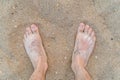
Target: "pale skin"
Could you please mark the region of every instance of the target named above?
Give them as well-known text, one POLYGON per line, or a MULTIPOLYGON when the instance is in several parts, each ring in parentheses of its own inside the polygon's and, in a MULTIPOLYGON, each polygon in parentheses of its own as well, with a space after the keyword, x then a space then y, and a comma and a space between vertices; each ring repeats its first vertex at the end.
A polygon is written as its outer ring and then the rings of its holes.
MULTIPOLYGON (((76 38, 75 45, 72 57, 72 62, 71 67, 75 75, 75 80, 92 80, 89 74, 86 70, 85 68, 88 62, 90 55, 91 55, 95 45, 96 40, 95 33, 91 27, 82 23, 80 23, 77 33, 76 38)), ((32 26, 26 28, 26 33, 24 34, 24 38, 23 42, 24 42, 25 49, 33 65, 34 69, 34 71, 29 80, 45 80, 45 77, 48 66, 46 53, 44 47, 43 48, 41 37, 39 33, 38 28, 35 24, 30 25, 32 26)))

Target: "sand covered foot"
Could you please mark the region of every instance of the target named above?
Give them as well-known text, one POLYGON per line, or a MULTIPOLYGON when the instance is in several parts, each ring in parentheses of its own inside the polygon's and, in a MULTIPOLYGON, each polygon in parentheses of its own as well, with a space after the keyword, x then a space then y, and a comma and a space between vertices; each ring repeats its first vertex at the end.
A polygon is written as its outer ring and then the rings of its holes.
POLYGON ((38 64, 38 61, 40 63, 41 67, 47 67, 47 57, 45 51, 43 47, 41 38, 39 33, 38 28, 36 25, 32 24, 31 27, 27 27, 26 29, 26 33, 24 35, 24 41, 23 39, 24 43, 25 49, 33 65, 33 66, 35 70, 38 64))
POLYGON ((82 23, 81 23, 78 29, 77 36, 76 35, 76 40, 74 50, 72 58, 72 69, 76 70, 74 69, 78 70, 76 68, 80 67, 81 66, 85 67, 87 64, 89 58, 94 48, 96 39, 95 34, 95 33, 91 27, 82 23))

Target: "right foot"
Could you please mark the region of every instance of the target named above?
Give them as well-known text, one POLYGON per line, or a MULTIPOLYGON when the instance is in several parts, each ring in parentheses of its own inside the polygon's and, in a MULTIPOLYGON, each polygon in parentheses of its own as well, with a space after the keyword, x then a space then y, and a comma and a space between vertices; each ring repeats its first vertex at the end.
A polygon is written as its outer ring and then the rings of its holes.
POLYGON ((41 38, 39 33, 38 28, 37 26, 33 24, 33 25, 30 26, 32 27, 27 27, 26 29, 26 33, 24 35, 24 43, 25 49, 33 65, 34 69, 36 69, 38 65, 38 62, 39 64, 42 68, 43 70, 44 68, 47 69, 47 57, 44 49, 42 43, 41 38))
POLYGON ((82 23, 81 23, 78 29, 77 35, 76 38, 75 46, 72 58, 72 67, 73 71, 77 71, 79 68, 80 67, 86 67, 88 60, 94 48, 95 43, 96 39, 95 34, 91 27, 89 27, 89 26, 82 23))

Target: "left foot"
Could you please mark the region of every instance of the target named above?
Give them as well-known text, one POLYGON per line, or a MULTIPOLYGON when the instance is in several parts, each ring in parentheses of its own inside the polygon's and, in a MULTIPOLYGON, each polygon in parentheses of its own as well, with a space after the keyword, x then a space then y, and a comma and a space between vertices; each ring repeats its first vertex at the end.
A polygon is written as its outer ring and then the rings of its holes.
POLYGON ((92 29, 92 28, 87 25, 86 25, 82 23, 81 23, 78 29, 77 35, 76 38, 75 46, 72 58, 72 67, 73 71, 77 71, 76 70, 80 68, 78 67, 85 67, 87 64, 89 58, 94 48, 95 42, 96 40, 95 33, 92 29))
POLYGON ((33 25, 30 26, 32 27, 27 27, 26 29, 26 33, 24 35, 24 45, 27 53, 33 65, 34 69, 36 69, 39 63, 39 67, 40 65, 43 70, 44 68, 47 69, 47 57, 45 51, 43 47, 41 38, 39 33, 38 28, 37 26, 33 24, 33 25))

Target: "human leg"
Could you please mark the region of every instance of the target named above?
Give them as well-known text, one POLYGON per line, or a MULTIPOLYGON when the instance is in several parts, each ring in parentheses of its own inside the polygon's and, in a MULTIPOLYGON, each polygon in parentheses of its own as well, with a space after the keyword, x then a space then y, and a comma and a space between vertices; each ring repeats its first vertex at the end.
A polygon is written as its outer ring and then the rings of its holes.
POLYGON ((37 26, 33 24, 33 25, 30 26, 32 27, 27 27, 26 29, 26 33, 24 35, 24 41, 23 39, 24 43, 25 49, 33 65, 34 69, 34 71, 30 79, 31 80, 45 80, 45 76, 48 66, 47 61, 47 57, 44 49, 42 43, 41 37, 39 33, 38 28, 37 26))
POLYGON ((78 29, 77 35, 76 38, 75 46, 72 58, 72 66, 71 64, 72 69, 75 74, 75 80, 91 80, 91 78, 89 74, 86 70, 85 68, 88 62, 88 60, 94 48, 96 39, 95 34, 95 33, 90 26, 86 25, 82 23, 81 23, 78 29))

